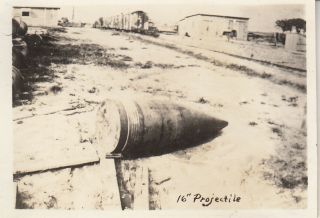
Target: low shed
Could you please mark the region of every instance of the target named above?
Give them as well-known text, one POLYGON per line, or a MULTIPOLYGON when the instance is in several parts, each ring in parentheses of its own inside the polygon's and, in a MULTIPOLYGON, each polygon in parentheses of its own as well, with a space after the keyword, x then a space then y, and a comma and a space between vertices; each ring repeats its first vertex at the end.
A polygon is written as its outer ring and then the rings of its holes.
POLYGON ((191 15, 186 17, 179 21, 178 30, 180 35, 190 36, 191 37, 200 39, 207 38, 215 38, 220 37, 224 35, 231 35, 235 38, 241 40, 246 40, 247 36, 248 22, 249 18, 241 17, 227 16, 207 14, 197 14, 191 15))
POLYGON ((16 6, 14 7, 13 8, 13 18, 19 21, 23 21, 29 26, 57 26, 58 22, 58 17, 60 8, 58 7, 35 7, 25 6, 27 7, 21 6, 16 6))

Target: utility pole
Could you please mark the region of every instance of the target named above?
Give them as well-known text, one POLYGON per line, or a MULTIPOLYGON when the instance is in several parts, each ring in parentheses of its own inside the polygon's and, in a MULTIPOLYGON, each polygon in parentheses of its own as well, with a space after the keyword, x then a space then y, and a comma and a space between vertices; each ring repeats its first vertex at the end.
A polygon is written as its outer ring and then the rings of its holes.
POLYGON ((72 24, 74 21, 74 7, 73 5, 72 14, 72 24))

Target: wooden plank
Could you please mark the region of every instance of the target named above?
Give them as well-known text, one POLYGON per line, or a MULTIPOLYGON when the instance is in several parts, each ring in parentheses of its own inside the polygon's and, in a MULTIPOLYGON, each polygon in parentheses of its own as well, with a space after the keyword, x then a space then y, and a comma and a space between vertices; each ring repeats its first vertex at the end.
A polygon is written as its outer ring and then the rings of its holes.
POLYGON ((25 120, 21 123, 14 123, 14 174, 23 174, 52 169, 57 169, 62 167, 75 166, 88 163, 98 162, 99 158, 95 150, 90 142, 90 138, 89 134, 93 131, 87 128, 93 123, 90 116, 86 117, 81 117, 81 115, 67 116, 56 114, 51 115, 35 117, 25 120))
MULTIPOLYGON (((91 144, 85 144, 87 150, 83 150, 75 147, 74 149, 67 151, 63 154, 60 155, 56 153, 52 153, 51 157, 45 153, 41 154, 37 154, 37 159, 28 160, 25 158, 14 161, 14 175, 19 175, 30 174, 50 170, 55 170, 61 168, 71 167, 75 167, 83 165, 95 163, 99 162, 99 158, 94 150, 90 148, 91 144)), ((28 152, 25 156, 28 157, 28 152)))
POLYGON ((82 169, 75 169, 73 172, 73 176, 71 182, 73 189, 72 196, 73 204, 76 210, 81 208, 90 209, 117 210, 121 210, 120 195, 117 180, 114 159, 102 159, 99 165, 95 168, 86 167, 82 169))
POLYGON ((121 199, 122 207, 123 210, 129 209, 142 210, 149 210, 149 174, 148 167, 146 167, 144 162, 140 160, 131 160, 115 159, 116 166, 117 172, 117 176, 119 187, 121 199))
POLYGON ((122 210, 131 209, 131 211, 134 207, 134 195, 136 180, 136 171, 139 167, 139 161, 137 160, 115 159, 117 178, 119 186, 121 200, 122 210))
POLYGON ((19 191, 21 194, 21 208, 48 209, 54 208, 54 209, 77 210, 81 209, 94 210, 121 210, 120 198, 118 186, 116 178, 114 160, 111 159, 107 160, 103 160, 98 164, 76 168, 69 168, 30 175, 25 176, 19 179, 19 191))
POLYGON ((163 193, 161 189, 160 189, 158 185, 157 186, 155 181, 154 174, 155 169, 154 171, 151 167, 150 171, 151 170, 149 174, 149 209, 152 210, 161 210, 162 208, 161 202, 161 198, 163 193))
POLYGON ((100 161, 100 169, 102 172, 103 180, 106 187, 105 188, 106 190, 110 190, 112 199, 110 199, 110 202, 106 202, 106 208, 103 209, 117 209, 121 210, 121 207, 120 194, 117 179, 115 163, 114 159, 104 159, 100 161))
POLYGON ((149 210, 149 183, 148 172, 148 168, 142 166, 138 168, 136 172, 136 181, 134 195, 134 204, 133 209, 144 210, 149 210))
POLYGON ((35 165, 33 171, 33 168, 28 165, 24 170, 21 166, 19 169, 21 170, 17 171, 14 171, 13 178, 16 179, 17 179, 24 176, 29 175, 47 172, 50 171, 56 171, 66 169, 75 168, 79 168, 84 166, 88 166, 92 165, 97 164, 99 163, 99 159, 89 160, 83 160, 77 161, 79 160, 74 160, 64 161, 62 165, 50 165, 50 163, 47 163, 47 165, 41 166, 35 165))

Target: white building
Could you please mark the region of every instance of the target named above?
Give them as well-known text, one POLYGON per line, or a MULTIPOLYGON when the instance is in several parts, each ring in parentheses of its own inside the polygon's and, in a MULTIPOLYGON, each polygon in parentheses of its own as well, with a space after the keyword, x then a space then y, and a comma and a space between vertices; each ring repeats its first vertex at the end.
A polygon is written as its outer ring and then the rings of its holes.
POLYGON ((206 14, 196 14, 194 15, 190 15, 179 21, 178 28, 179 35, 189 36, 193 38, 203 39, 204 38, 208 38, 206 39, 221 37, 228 34, 232 32, 235 36, 236 39, 245 40, 247 39, 247 34, 248 22, 249 18, 241 17, 226 16, 206 14))
POLYGON ((58 7, 32 7, 28 6, 24 7, 19 6, 15 6, 14 8, 13 6, 13 18, 19 21, 23 21, 29 26, 57 26, 59 18, 59 12, 60 8, 58 7))

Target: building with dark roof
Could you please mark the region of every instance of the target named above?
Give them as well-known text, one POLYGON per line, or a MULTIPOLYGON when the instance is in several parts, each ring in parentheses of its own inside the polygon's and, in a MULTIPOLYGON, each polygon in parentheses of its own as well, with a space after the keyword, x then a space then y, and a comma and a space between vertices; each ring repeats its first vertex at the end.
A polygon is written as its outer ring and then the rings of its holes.
POLYGON ((178 26, 178 31, 180 35, 187 36, 194 38, 201 39, 212 39, 225 36, 230 37, 241 40, 247 40, 247 34, 248 24, 249 18, 243 17, 229 16, 206 14, 195 14, 186 17, 180 20, 178 26))
POLYGON ((57 26, 60 7, 43 7, 23 6, 14 6, 13 9, 13 18, 19 21, 23 21, 29 26, 57 26))

